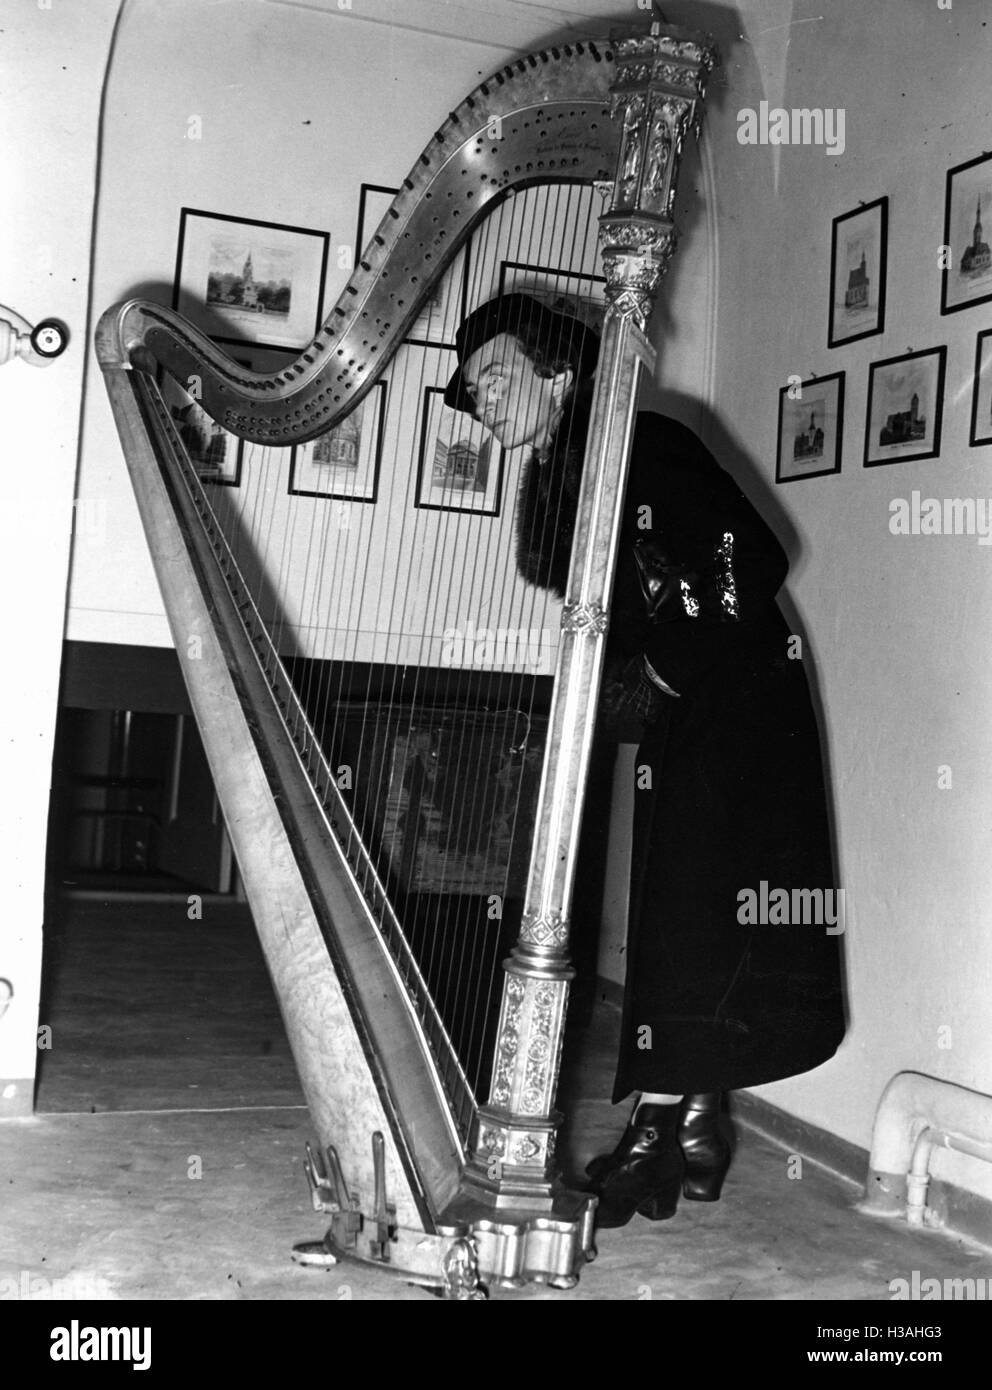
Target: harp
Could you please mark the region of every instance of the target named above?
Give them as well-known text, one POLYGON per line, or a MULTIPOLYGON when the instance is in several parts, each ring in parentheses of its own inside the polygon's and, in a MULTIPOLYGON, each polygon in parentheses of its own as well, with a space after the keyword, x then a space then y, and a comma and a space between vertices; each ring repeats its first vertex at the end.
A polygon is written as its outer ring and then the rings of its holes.
POLYGON ((397 193, 317 337, 285 368, 269 373, 244 369, 179 314, 140 300, 111 307, 98 325, 97 349, 180 661, 320 1145, 307 1164, 315 1207, 332 1217, 326 1239, 301 1258, 356 1256, 470 1297, 479 1282, 572 1284, 592 1250, 592 1199, 564 1188, 555 1168, 555 1096, 569 983, 569 907, 639 373, 654 357, 644 334, 659 279, 676 244, 672 213, 682 140, 697 122, 712 54, 703 42, 654 22, 649 28, 532 53, 499 70, 448 116, 397 193), (468 309, 510 287, 558 296, 601 284, 601 344, 563 607, 514 577, 512 464, 435 427, 448 361, 430 324, 457 292, 468 309), (446 659, 438 643, 465 640, 465 611, 484 614, 487 635, 526 631, 554 678, 505 653, 482 680, 464 650, 446 659), (218 440, 242 452, 242 487, 224 488, 210 451, 218 440), (552 643, 536 637, 551 614, 559 622, 552 643), (291 487, 306 472, 332 486, 291 487))

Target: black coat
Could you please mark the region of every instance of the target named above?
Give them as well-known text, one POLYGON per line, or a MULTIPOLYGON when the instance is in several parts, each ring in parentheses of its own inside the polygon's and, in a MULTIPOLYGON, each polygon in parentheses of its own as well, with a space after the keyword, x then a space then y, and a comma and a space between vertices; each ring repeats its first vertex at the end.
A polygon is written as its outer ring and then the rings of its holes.
MULTIPOLYGON (((685 1093, 755 1086, 809 1070, 832 1056, 844 1033, 839 934, 828 933, 829 921, 811 922, 805 903, 790 923, 742 922, 742 890, 760 890, 793 889, 820 890, 829 917, 835 884, 819 738, 802 659, 790 659, 790 632, 774 600, 788 567, 779 542, 728 475, 687 427, 657 415, 641 415, 636 432, 607 643, 607 670, 637 669, 643 656, 678 696, 660 695, 659 712, 638 749, 625 999, 615 1102, 635 1090, 685 1093), (655 615, 649 619, 645 588, 654 595, 655 615)), ((582 914, 602 898, 593 877, 601 874, 605 854, 602 805, 586 816, 574 899, 578 955, 589 935, 582 914)), ((605 795, 614 752, 605 729, 597 736, 587 808, 605 795)), ((555 486, 550 475, 526 481, 520 535, 535 534, 540 484, 555 486)), ((561 589, 561 573, 544 572, 522 542, 517 551, 523 572, 561 589)), ((566 499, 578 490, 573 460, 562 464, 566 499)))

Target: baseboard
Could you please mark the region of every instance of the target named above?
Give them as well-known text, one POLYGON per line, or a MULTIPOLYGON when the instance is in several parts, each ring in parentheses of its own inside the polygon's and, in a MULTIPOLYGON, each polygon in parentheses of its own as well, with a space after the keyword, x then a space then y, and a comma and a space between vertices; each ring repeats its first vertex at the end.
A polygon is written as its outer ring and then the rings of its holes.
POLYGON ((33 1107, 35 1083, 34 1078, 0 1078, 0 1120, 29 1117, 33 1114, 33 1107))
MULTIPOLYGON (((730 1097, 730 1115, 741 1126, 826 1169, 855 1187, 863 1195, 869 1171, 869 1151, 807 1121, 801 1119, 746 1091, 736 1091, 730 1097)), ((927 1227, 965 1238, 992 1249, 992 1201, 949 1182, 931 1178, 927 1199, 927 1227)), ((904 1200, 894 1202, 887 1219, 904 1220, 904 1200)), ((875 1217, 883 1214, 877 1211, 865 1212, 875 1217)))
POLYGON ((738 1123, 787 1150, 813 1162, 863 1190, 868 1169, 869 1157, 868 1150, 798 1117, 745 1090, 732 1092, 729 1101, 730 1115, 738 1123))

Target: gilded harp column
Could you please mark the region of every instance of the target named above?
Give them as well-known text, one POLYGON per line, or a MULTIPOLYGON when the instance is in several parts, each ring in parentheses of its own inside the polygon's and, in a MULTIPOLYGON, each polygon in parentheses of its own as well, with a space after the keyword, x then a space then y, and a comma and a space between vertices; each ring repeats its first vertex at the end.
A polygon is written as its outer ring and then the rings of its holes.
POLYGON ((615 40, 617 76, 611 88, 611 114, 621 126, 617 171, 599 227, 608 301, 576 523, 544 768, 521 932, 506 969, 490 1096, 480 1111, 465 1186, 477 1199, 497 1208, 552 1209, 557 1192, 553 1154, 559 1118, 554 1109, 571 967, 568 960, 569 914, 580 821, 580 805, 588 770, 640 367, 653 367, 654 354, 644 335, 659 282, 676 244, 672 216, 680 157, 687 129, 697 127, 706 78, 715 61, 713 52, 695 39, 655 23, 649 33, 615 40))

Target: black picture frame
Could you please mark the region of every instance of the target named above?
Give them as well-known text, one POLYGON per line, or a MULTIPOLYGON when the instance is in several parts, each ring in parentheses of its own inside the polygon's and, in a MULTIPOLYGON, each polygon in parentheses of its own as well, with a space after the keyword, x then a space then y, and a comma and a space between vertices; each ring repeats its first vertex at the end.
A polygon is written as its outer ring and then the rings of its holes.
POLYGON ((375 382, 362 402, 351 410, 338 426, 316 439, 291 447, 287 489, 288 495, 373 505, 377 502, 383 451, 388 393, 387 380, 380 379, 375 382), (346 443, 355 449, 354 465, 332 458, 318 458, 323 446, 333 447, 335 441, 340 445, 346 443), (323 486, 305 486, 307 482, 323 482, 323 486), (350 489, 341 485, 345 481, 354 484, 350 489), (342 437, 343 431, 349 435, 346 442, 342 437), (356 443, 354 432, 358 432, 356 443))
POLYGON ((840 474, 842 465, 846 373, 839 372, 821 377, 812 377, 800 383, 801 396, 794 396, 795 383, 780 388, 776 456, 776 484, 840 474))
POLYGON ((888 196, 884 196, 832 219, 830 297, 828 323, 828 348, 833 348, 884 332, 887 276, 888 196), (863 258, 852 270, 851 260, 860 252, 863 258), (850 331, 842 331, 845 317, 850 331))
POLYGON ((969 442, 970 447, 992 446, 992 329, 982 331, 977 335, 969 442))
POLYGON ((321 326, 330 240, 329 232, 185 207, 181 207, 172 306, 218 343, 300 351, 312 341, 321 326), (254 280, 255 258, 260 258, 265 281, 254 280), (250 261, 253 274, 247 284, 243 272, 250 261), (240 278, 235 264, 244 257, 240 278))
POLYGON ((355 242, 355 262, 359 260, 375 228, 379 226, 387 209, 399 192, 398 188, 363 182, 360 186, 358 215, 355 242))
POLYGON ((945 344, 875 362, 870 365, 866 407, 864 467, 882 466, 938 457, 940 453, 947 349, 945 344), (922 388, 927 394, 920 411, 919 396, 922 388), (886 411, 886 405, 901 405, 898 411, 886 411), (923 428, 917 435, 922 415, 923 428), (918 440, 923 446, 915 449, 918 440), (892 437, 885 440, 886 431, 892 437))
POLYGON ((951 266, 943 265, 941 272, 941 316, 958 312, 992 300, 992 245, 987 239, 992 233, 992 153, 985 153, 948 170, 946 177, 943 244, 951 258, 951 266), (969 221, 974 214, 969 211, 973 197, 976 201, 977 222, 981 222, 983 213, 987 218, 981 229, 969 221), (976 269, 965 265, 970 252, 976 269), (975 242, 980 242, 983 249, 976 253, 975 242), (969 233, 972 241, 961 245, 969 233))
POLYGON ((415 437, 419 439, 414 505, 417 509, 464 513, 493 518, 500 514, 505 473, 506 450, 479 422, 464 412, 452 410, 443 403, 445 386, 427 386, 422 391, 415 437), (452 446, 471 461, 472 467, 467 470, 459 470, 457 465, 452 465, 452 471, 461 471, 471 480, 479 479, 481 461, 484 465, 483 485, 464 486, 459 493, 459 484, 437 482, 437 445, 443 443, 446 451, 445 462, 452 446), (477 505, 456 505, 457 498, 470 496, 470 492, 481 493, 477 505), (449 431, 453 435, 457 429, 463 436, 457 440, 440 441, 441 431, 449 431), (453 501, 443 500, 447 494, 453 501))

